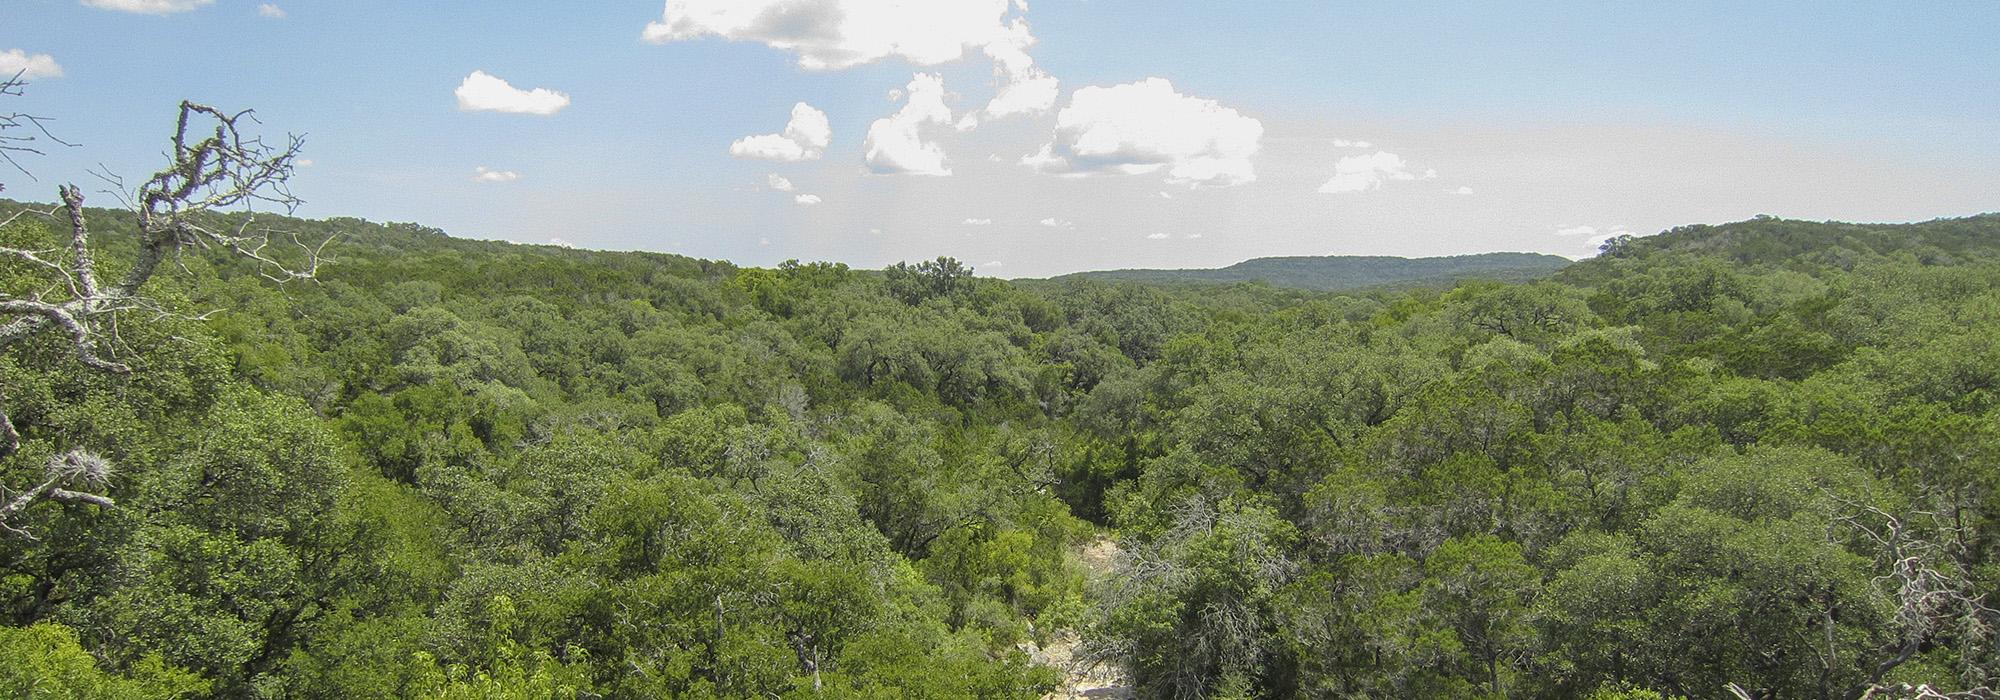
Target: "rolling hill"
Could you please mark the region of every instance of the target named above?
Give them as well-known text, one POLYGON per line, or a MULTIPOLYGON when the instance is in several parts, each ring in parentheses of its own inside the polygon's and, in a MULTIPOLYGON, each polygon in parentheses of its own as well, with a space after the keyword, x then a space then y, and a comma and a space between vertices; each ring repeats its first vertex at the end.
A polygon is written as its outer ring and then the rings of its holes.
POLYGON ((1278 287, 1325 291, 1337 291, 1376 287, 1415 286, 1476 278, 1518 282, 1547 276, 1571 264, 1571 260, 1553 255, 1526 253, 1490 253, 1444 257, 1408 258, 1388 256, 1305 256, 1256 258, 1218 269, 1129 269, 1075 273, 1055 279, 1082 278, 1105 281, 1129 281, 1168 284, 1222 284, 1260 281, 1278 287))

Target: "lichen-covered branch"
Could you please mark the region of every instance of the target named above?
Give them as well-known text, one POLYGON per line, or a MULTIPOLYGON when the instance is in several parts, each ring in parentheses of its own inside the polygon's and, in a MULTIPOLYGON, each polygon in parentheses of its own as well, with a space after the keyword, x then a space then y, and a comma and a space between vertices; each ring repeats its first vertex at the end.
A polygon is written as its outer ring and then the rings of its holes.
MULTIPOLYGON (((137 215, 138 252, 116 282, 100 280, 82 191, 72 184, 58 187, 59 206, 44 211, 28 209, 0 218, 1 227, 26 214, 45 216, 66 230, 65 242, 47 250, 0 246, 0 259, 26 263, 26 273, 43 279, 30 287, 42 290, 23 294, 0 292, 0 353, 45 333, 64 340, 80 364, 98 371, 121 374, 133 370, 116 332, 119 314, 143 309, 171 316, 143 291, 163 262, 190 249, 219 249, 255 262, 261 275, 280 283, 314 278, 330 239, 310 243, 291 233, 255 226, 255 216, 245 213, 234 226, 223 226, 224 213, 276 206, 289 213, 301 202, 286 188, 304 141, 296 135, 272 145, 245 130, 256 121, 251 111, 229 112, 198 103, 181 102, 166 167, 147 178, 135 191, 118 193, 137 215)), ((41 500, 109 506, 109 498, 65 488, 72 481, 52 478, 0 504, 0 527, 19 533, 8 521, 23 509, 41 500)), ((29 150, 12 130, 41 125, 37 118, 0 114, 0 149, 29 150)), ((0 392, 0 459, 19 450, 22 437, 8 414, 0 392)), ((18 95, 18 79, 0 83, 0 95, 18 95)))
POLYGON ((6 500, 0 507, 0 531, 35 540, 31 533, 13 524, 14 518, 34 504, 46 500, 69 504, 84 504, 107 508, 116 506, 111 498, 95 494, 69 490, 66 486, 77 485, 100 488, 109 483, 113 468, 108 461, 92 453, 81 450, 73 450, 67 453, 52 457, 45 468, 44 480, 39 484, 6 500))
POLYGON ((186 246, 223 248, 258 262, 268 277, 281 280, 310 278, 316 271, 326 242, 311 247, 293 238, 303 253, 301 260, 286 263, 267 253, 273 231, 250 228, 250 219, 234 230, 223 230, 203 221, 202 214, 240 205, 273 204, 290 213, 301 202, 286 187, 304 139, 290 135, 282 146, 272 146, 240 129, 255 120, 252 111, 229 113, 198 103, 182 102, 173 139, 172 162, 139 187, 136 200, 141 248, 130 272, 107 293, 119 297, 133 297, 166 257, 186 246))
MULTIPOLYGON (((1987 697, 1991 696, 1944 694, 1926 685, 1888 687, 1883 680, 1893 671, 1908 662, 1936 638, 1943 635, 1957 636, 1973 649, 1994 639, 1994 619, 2000 619, 2000 612, 1988 606, 1966 575, 1966 566, 1948 545, 1958 539, 1948 536, 1925 536, 1929 531, 1945 532, 1955 527, 1939 520, 1926 529, 1880 508, 1866 504, 1846 503, 1850 511, 1835 518, 1871 542, 1890 571, 1876 579, 1881 594, 1894 606, 1895 639, 1879 651, 1880 659, 1867 669, 1865 681, 1848 690, 1845 696, 1853 700, 1876 697, 1987 697)), ((1921 510, 1911 516, 1931 516, 1921 510)), ((1984 679, 1965 678, 1975 684, 1984 679)))

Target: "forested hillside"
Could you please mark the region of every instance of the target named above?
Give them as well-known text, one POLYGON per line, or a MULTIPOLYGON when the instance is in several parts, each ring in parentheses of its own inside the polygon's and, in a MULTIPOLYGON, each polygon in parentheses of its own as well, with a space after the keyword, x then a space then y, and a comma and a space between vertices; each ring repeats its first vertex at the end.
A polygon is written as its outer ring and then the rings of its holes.
MULTIPOLYGON (((109 463, 102 490, 117 506, 43 502, 16 513, 0 542, 0 697, 368 698, 1035 698, 1057 687, 1063 670, 1034 664, 1020 645, 1073 630, 1086 657, 1124 666, 1144 698, 1418 697, 1713 698, 1854 698, 1978 692, 2000 681, 1994 592, 2000 583, 2000 216, 1893 227, 1759 219, 1624 241, 1545 280, 1339 295, 1254 286, 1179 288, 1072 279, 1025 286, 979 277, 949 258, 869 272, 810 262, 759 270, 662 254, 612 253, 456 239, 415 224, 260 219, 311 240, 338 233, 314 279, 272 282, 238 256, 189 252, 147 287, 167 308, 125 311, 108 354, 134 372, 94 372, 62 338, 44 336, 0 358, 0 387, 22 445, 0 465, 10 497, 86 449, 109 463), (1114 577, 1091 584, 1076 552, 1103 536, 1125 552, 1114 577)), ((131 214, 90 210, 104 266, 131 258, 131 214)), ((27 216, 0 231, 0 246, 60 250, 65 223, 27 216)), ((14 296, 68 292, 28 288, 30 262, 5 259, 0 278, 14 296)))
POLYGON ((1546 277, 1570 264, 1570 260, 1552 255, 1521 253, 1488 253, 1484 254, 1423 258, 1408 258, 1384 256, 1307 256, 1256 258, 1218 269, 1130 269, 1073 273, 1056 279, 1084 278, 1105 281, 1128 281, 1170 284, 1224 284, 1244 282, 1262 282, 1279 287, 1321 291, 1345 291, 1384 287, 1443 285, 1470 280, 1524 282, 1546 277))

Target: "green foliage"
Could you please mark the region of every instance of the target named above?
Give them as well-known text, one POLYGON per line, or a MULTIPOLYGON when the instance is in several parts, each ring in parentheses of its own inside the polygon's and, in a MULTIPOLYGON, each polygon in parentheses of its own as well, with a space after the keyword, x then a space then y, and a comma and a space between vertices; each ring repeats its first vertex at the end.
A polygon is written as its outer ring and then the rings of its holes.
POLYGON ((156 656, 150 656, 132 665, 127 675, 108 673, 81 647, 75 630, 56 624, 41 623, 23 628, 0 628, 0 684, 0 694, 23 700, 159 700, 193 697, 207 691, 210 685, 196 674, 167 666, 156 656))
MULTIPOLYGON (((2000 682, 1992 594, 2000 582, 2000 349, 2000 218, 1981 217, 1892 228, 1761 220, 1624 241, 1545 280, 1335 296, 1252 285, 1182 288, 1075 280, 1013 284, 979 278, 950 258, 865 273, 822 262, 753 270, 665 255, 579 251, 451 239, 419 226, 298 220, 302 235, 343 233, 339 258, 317 283, 274 288, 231 259, 189 256, 195 275, 160 281, 155 295, 179 309, 223 309, 210 319, 126 318, 117 352, 142 370, 121 377, 79 369, 60 343, 23 343, 0 366, 23 448, 0 462, 0 486, 31 485, 51 456, 88 448, 115 464, 111 508, 47 502, 15 521, 42 539, 0 538, 0 694, 25 697, 564 698, 1040 697, 1062 678, 1022 649, 1082 635, 1078 653, 1122 666, 1143 697, 1713 697, 1729 682, 1771 697, 1850 697, 1891 682, 1963 691, 2000 682)), ((93 212, 112 258, 129 214, 93 212)), ((42 246, 47 231, 17 223, 0 239, 42 246)))

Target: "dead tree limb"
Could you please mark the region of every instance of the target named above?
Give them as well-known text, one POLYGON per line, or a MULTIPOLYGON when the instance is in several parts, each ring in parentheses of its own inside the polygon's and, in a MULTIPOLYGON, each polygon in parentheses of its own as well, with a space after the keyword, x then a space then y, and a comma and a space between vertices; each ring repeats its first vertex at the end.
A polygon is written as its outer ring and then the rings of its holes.
POLYGON ((1877 662, 1862 669, 1867 676, 1843 695, 1850 700, 1879 697, 1944 698, 1995 697, 1985 683, 1993 669, 1963 668, 1961 681, 1978 687, 1966 694, 1941 692, 1926 684, 1884 685, 1886 676, 1909 661, 1936 638, 1949 635, 1972 647, 1963 650, 1968 658, 1976 656, 1980 645, 1991 644, 2000 612, 1988 606, 1967 575, 1965 563, 1952 550, 1954 525, 1921 510, 1900 517, 1876 506, 1836 500, 1845 504, 1849 512, 1835 515, 1835 522, 1843 523, 1870 542, 1889 571, 1874 579, 1880 594, 1894 607, 1892 623, 1896 636, 1876 652, 1877 662), (1928 517, 1931 526, 1923 528, 1911 520, 1928 517))
MULTIPOLYGON (((1 227, 28 213, 46 216, 68 231, 65 243, 43 250, 0 246, 0 259, 25 263, 26 275, 39 276, 41 291, 19 296, 0 291, 0 354, 29 339, 49 335, 61 338, 80 364, 99 371, 121 375, 133 371, 115 331, 120 313, 146 310, 158 316, 179 316, 142 291, 165 261, 191 250, 219 250, 252 261, 261 275, 278 283, 315 278, 330 239, 309 243, 295 234, 255 226, 255 216, 246 213, 231 227, 223 213, 277 207, 290 214, 300 202, 286 187, 304 142, 292 135, 274 145, 246 131, 256 120, 251 111, 229 112, 193 102, 181 102, 166 166, 128 193, 115 176, 102 175, 137 217, 137 253, 122 276, 114 280, 100 279, 82 192, 75 184, 58 187, 59 205, 51 209, 19 212, 0 218, 1 227)), ((111 505, 108 498, 63 489, 69 481, 49 480, 0 506, 0 528, 19 533, 8 521, 34 502, 45 500, 111 505)), ((22 440, 4 405, 4 392, 0 392, 0 459, 17 452, 22 440)), ((7 140, 6 131, 42 124, 37 118, 0 115, 0 149, 35 152, 17 140, 7 140)), ((17 79, 0 85, 0 94, 18 95, 17 79)))
MULTIPOLYGON (((46 141, 65 146, 76 146, 55 136, 47 129, 48 118, 26 113, 0 113, 0 158, 17 171, 33 180, 33 175, 15 159, 17 155, 39 155, 43 153, 35 142, 46 141)), ((26 83, 23 79, 26 70, 21 70, 8 77, 0 78, 0 97, 20 96, 26 83)), ((4 191, 4 186, 0 186, 0 191, 4 191)))
MULTIPOLYGON (((81 450, 73 450, 67 453, 52 457, 45 468, 44 481, 0 504, 0 530, 32 540, 36 539, 31 533, 11 525, 7 522, 31 505, 44 500, 70 504, 84 504, 107 508, 115 506, 113 499, 92 493, 70 490, 64 487, 73 485, 100 488, 108 484, 112 471, 110 463, 97 455, 81 450)), ((0 497, 4 497, 4 489, 0 489, 0 497)))

